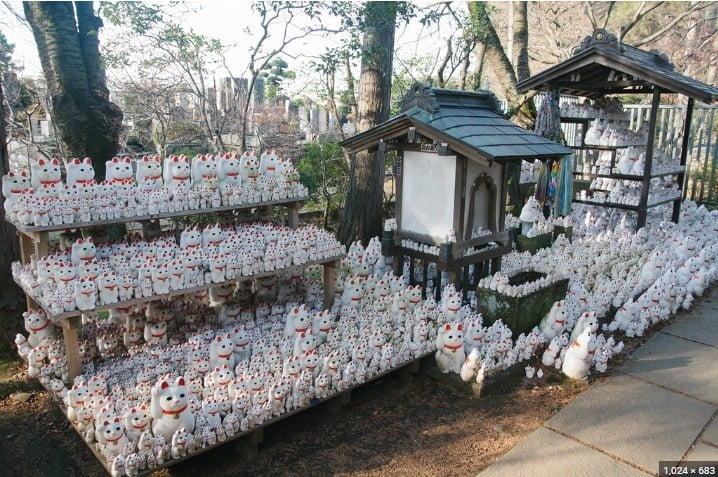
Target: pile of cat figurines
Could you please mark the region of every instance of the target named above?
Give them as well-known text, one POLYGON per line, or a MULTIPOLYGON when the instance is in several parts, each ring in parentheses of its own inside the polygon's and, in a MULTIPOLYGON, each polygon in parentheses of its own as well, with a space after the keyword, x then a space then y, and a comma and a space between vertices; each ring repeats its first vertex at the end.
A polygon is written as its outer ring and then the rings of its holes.
POLYGON ((270 223, 242 223, 237 225, 208 225, 201 229, 195 226, 184 230, 181 234, 179 245, 172 234, 148 240, 136 237, 114 242, 95 245, 92 238, 80 238, 66 251, 53 253, 24 265, 19 262, 13 263, 12 270, 15 280, 28 290, 34 299, 54 315, 77 310, 90 310, 98 306, 125 302, 134 298, 146 298, 199 287, 207 286, 214 301, 221 301, 222 297, 237 279, 303 265, 309 261, 330 259, 342 255, 343 247, 328 231, 309 225, 294 229, 270 223))
POLYGON ((301 183, 290 158, 280 158, 275 151, 266 151, 257 159, 253 152, 198 155, 191 160, 183 155, 166 157, 163 161, 159 156, 146 156, 135 161, 129 157, 115 157, 106 163, 106 179, 97 183, 92 160, 88 158, 66 160, 63 164, 58 158, 33 160, 28 170, 11 171, 2 178, 5 213, 8 220, 28 226, 70 225, 78 223, 150 216, 224 206, 243 206, 266 202, 305 198, 309 192, 301 183))
POLYGON ((96 446, 115 475, 132 475, 205 449, 293 410, 304 408, 434 352, 437 327, 442 329, 456 313, 446 314, 432 298, 422 299, 421 287, 406 285, 404 278, 385 271, 378 240, 372 240, 366 249, 354 244, 339 268, 335 304, 329 309, 323 309, 320 272, 309 266, 301 275, 280 274, 270 280, 257 280, 235 287, 219 306, 206 293, 166 302, 156 301, 112 313, 112 318, 99 320, 92 312, 84 319, 82 344, 83 374, 68 384, 67 363, 61 338, 43 312, 27 312, 25 322, 29 335, 17 335, 18 352, 29 361, 28 371, 64 402, 68 418, 90 445, 96 446))

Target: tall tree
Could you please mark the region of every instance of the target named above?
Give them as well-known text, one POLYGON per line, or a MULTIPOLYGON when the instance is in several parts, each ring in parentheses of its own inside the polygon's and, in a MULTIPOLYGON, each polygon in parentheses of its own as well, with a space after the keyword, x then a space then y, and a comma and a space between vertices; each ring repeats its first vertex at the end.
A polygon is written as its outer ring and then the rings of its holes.
POLYGON ((24 12, 33 32, 45 78, 52 108, 52 116, 68 157, 89 157, 93 159, 97 176, 104 177, 104 163, 118 151, 122 116, 121 110, 109 100, 109 92, 99 50, 98 30, 103 26, 102 20, 93 12, 93 2, 24 2, 24 12))
MULTIPOLYGON (((19 243, 17 235, 13 227, 5 221, 4 196, 0 201, 0 280, 7 285, 0 288, 0 331, 0 343, 9 343, 11 338, 21 327, 21 322, 19 318, 19 311, 23 308, 22 295, 18 287, 13 285, 11 266, 12 262, 19 259, 19 243)), ((9 104, 4 97, 3 82, 4 76, 11 66, 11 58, 13 47, 0 32, 0 176, 9 173, 9 157, 7 145, 7 131, 11 114, 9 104)))
MULTIPOLYGON (((357 132, 363 132, 388 119, 390 109, 392 70, 395 31, 398 3, 385 1, 367 3, 364 8, 363 17, 363 37, 357 125, 357 132)), ((351 162, 350 185, 338 234, 340 241, 347 244, 356 239, 360 239, 366 244, 371 237, 380 235, 382 228, 382 207, 384 176, 384 158, 382 153, 371 153, 363 151, 355 155, 351 162)))

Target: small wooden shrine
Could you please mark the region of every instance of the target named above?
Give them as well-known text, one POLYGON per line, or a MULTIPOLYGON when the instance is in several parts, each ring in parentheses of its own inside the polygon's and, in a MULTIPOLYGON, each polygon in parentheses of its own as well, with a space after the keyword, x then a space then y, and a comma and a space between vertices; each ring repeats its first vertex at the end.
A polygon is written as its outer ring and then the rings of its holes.
POLYGON ((393 256, 395 269, 401 270, 404 258, 408 258, 411 282, 420 281, 426 289, 428 263, 436 264, 437 270, 449 273, 450 280, 466 291, 487 273, 498 271, 501 257, 512 249, 512 240, 504 224, 507 180, 506 165, 507 161, 536 160, 557 160, 571 153, 571 149, 534 134, 506 120, 497 109, 495 95, 486 91, 467 92, 414 85, 404 98, 401 113, 376 127, 347 139, 341 143, 351 155, 363 150, 376 151, 380 154, 396 150, 396 230, 384 234, 384 254, 393 256), (414 260, 422 261, 423 280, 414 280, 414 260))
MULTIPOLYGON (((647 51, 619 42, 616 36, 602 29, 598 29, 577 47, 572 57, 519 83, 518 88, 520 92, 557 89, 560 93, 595 99, 600 99, 608 95, 639 94, 652 94, 644 168, 642 175, 602 174, 576 172, 575 175, 641 182, 640 200, 637 205, 618 204, 574 199, 574 202, 633 211, 637 213, 637 229, 645 225, 649 208, 673 202, 672 220, 678 223, 685 176, 685 170, 692 114, 695 100, 711 103, 718 98, 718 88, 678 73, 665 54, 655 50, 647 51), (673 172, 653 172, 654 146, 658 113, 661 97, 665 94, 680 94, 688 97, 679 163, 680 168, 673 172), (649 198, 651 180, 667 176, 676 176, 679 193, 674 196, 651 202, 649 198)), ((584 144, 573 145, 576 150, 609 151, 613 153, 612 167, 615 163, 616 150, 624 146, 588 146, 584 144)), ((565 122, 583 122, 584 137, 588 122, 596 118, 565 118, 565 122)))

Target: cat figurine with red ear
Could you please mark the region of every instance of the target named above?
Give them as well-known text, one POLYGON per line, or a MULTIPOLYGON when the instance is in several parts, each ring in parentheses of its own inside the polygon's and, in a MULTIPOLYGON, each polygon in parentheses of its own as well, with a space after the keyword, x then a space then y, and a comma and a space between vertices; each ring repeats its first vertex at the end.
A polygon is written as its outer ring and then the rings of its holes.
POLYGON ((134 173, 131 158, 127 156, 123 158, 113 157, 110 161, 106 161, 106 179, 108 183, 113 184, 130 185, 134 184, 134 173))
POLYGON ((465 346, 463 328, 463 324, 459 322, 446 322, 439 330, 436 339, 436 346, 437 350, 435 356, 437 368, 443 373, 454 373, 459 374, 466 358, 465 351, 465 346))
POLYGON ((30 189, 30 178, 26 170, 22 170, 18 172, 11 171, 2 177, 2 191, 4 199, 4 208, 7 217, 11 219, 16 215, 21 203, 19 199, 22 194, 30 189))
POLYGON ((124 448, 129 441, 125 433, 125 428, 120 418, 115 416, 111 421, 104 421, 102 428, 102 432, 99 436, 99 441, 103 456, 105 457, 106 461, 111 462, 113 461, 115 457, 121 454, 124 448))
POLYGON ((166 442, 170 442, 175 432, 183 427, 187 432, 194 433, 195 425, 195 417, 189 406, 189 391, 186 385, 184 377, 179 377, 172 384, 168 375, 158 381, 151 391, 151 397, 150 412, 153 419, 152 430, 155 436, 162 436, 166 442))
POLYGON ((189 159, 184 155, 173 155, 165 159, 163 173, 164 181, 165 185, 171 189, 173 193, 180 188, 187 188, 190 186, 191 176, 190 174, 191 170, 189 159))
POLYGON ((42 158, 37 161, 33 161, 31 164, 31 171, 30 169, 32 180, 31 179, 32 187, 37 189, 44 185, 57 187, 62 185, 60 163, 57 158, 48 159, 42 158))
POLYGON ((95 172, 92 161, 88 156, 82 160, 75 158, 66 162, 66 186, 71 187, 76 184, 81 185, 85 185, 94 180, 95 172))

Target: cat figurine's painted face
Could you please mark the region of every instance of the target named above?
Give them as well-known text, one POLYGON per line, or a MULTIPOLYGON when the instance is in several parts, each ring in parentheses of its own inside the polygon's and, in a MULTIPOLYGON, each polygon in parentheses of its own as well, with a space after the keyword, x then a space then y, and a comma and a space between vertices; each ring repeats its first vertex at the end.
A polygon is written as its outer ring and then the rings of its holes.
POLYGON ((30 181, 26 170, 22 170, 18 172, 11 171, 2 177, 2 189, 3 195, 6 199, 15 197, 20 194, 26 191, 30 188, 30 181))
POLYGON ((42 158, 31 164, 32 181, 32 185, 34 188, 38 188, 43 185, 56 186, 61 185, 61 169, 59 160, 56 158, 48 159, 42 158))
POLYGON ((67 177, 66 184, 68 186, 72 186, 76 184, 87 184, 94 180, 95 172, 91 158, 86 158, 82 160, 75 158, 66 163, 66 173, 67 177))
POLYGON ((123 158, 113 157, 111 161, 106 161, 106 179, 109 181, 125 181, 133 178, 134 174, 131 158, 127 156, 123 158))

